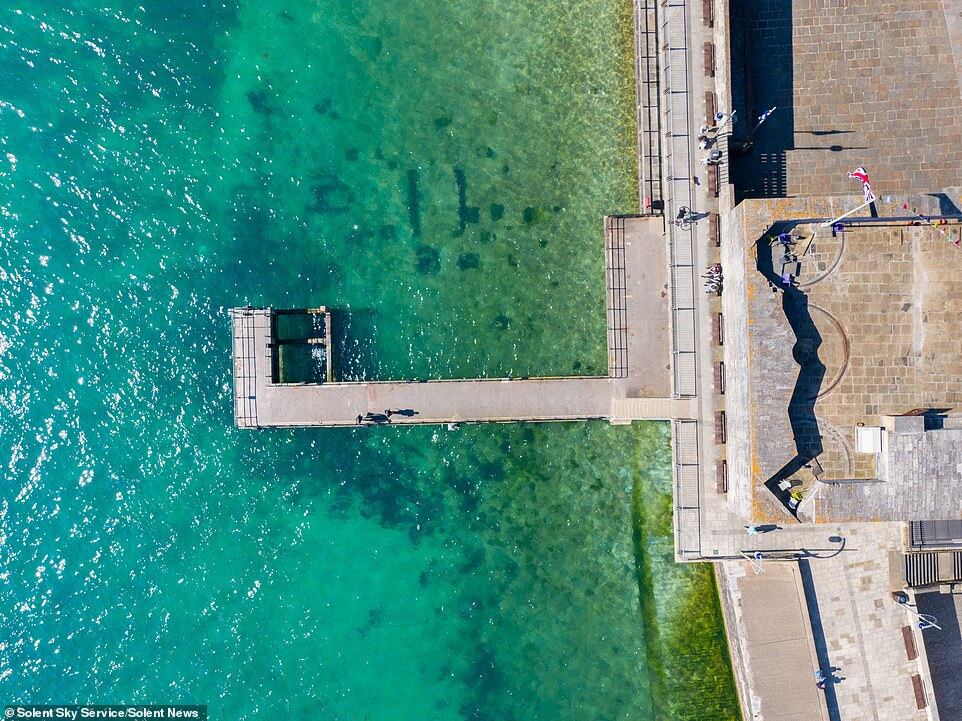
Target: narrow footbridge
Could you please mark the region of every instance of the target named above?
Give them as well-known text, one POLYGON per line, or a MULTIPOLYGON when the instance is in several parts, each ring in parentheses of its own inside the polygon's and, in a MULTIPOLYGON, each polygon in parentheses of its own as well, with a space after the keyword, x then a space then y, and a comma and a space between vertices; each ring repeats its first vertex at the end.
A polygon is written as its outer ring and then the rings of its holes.
POLYGON ((437 424, 479 422, 560 421, 602 419, 621 424, 644 419, 666 420, 693 417, 695 412, 692 399, 671 398, 668 266, 661 217, 610 217, 605 219, 605 245, 609 375, 601 377, 578 377, 412 381, 335 382, 329 366, 331 337, 330 313, 318 313, 326 319, 319 337, 303 341, 322 348, 328 360, 327 380, 315 383, 281 383, 279 358, 286 341, 278 336, 278 317, 287 313, 269 308, 232 308, 235 421, 239 427, 353 426, 389 415, 391 424, 437 424))

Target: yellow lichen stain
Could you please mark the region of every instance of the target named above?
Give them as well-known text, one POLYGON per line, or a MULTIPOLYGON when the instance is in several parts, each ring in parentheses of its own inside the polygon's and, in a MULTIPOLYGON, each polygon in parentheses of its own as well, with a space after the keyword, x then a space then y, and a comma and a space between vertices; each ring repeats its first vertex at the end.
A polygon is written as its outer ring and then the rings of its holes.
POLYGON ((757 458, 754 445, 754 428, 749 432, 750 452, 750 488, 752 496, 751 503, 751 514, 752 520, 766 520, 761 503, 756 492, 759 486, 761 474, 760 465, 757 458))

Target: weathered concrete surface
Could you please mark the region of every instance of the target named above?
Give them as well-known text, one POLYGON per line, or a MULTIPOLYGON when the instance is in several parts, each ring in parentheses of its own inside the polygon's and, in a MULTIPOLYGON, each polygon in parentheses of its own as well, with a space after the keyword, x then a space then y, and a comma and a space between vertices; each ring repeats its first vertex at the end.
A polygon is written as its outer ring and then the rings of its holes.
MULTIPOLYGON (((664 222, 662 218, 625 218, 625 243, 626 303, 629 374, 617 393, 629 398, 647 397, 656 398, 671 396, 670 369, 670 349, 668 269, 667 246, 664 235, 664 222)), ((610 283, 612 274, 610 269, 607 274, 610 283)))
POLYGON ((786 574, 785 567, 799 568, 795 562, 770 560, 790 549, 805 549, 811 583, 803 602, 807 601, 805 624, 819 660, 809 669, 794 670, 802 693, 814 688, 814 669, 819 667, 833 678, 825 697, 828 706, 837 710, 835 717, 844 721, 926 721, 926 711, 917 709, 911 677, 920 673, 926 693, 930 699, 932 687, 923 659, 909 658, 904 644, 902 628, 913 624, 914 616, 892 599, 891 591, 901 585, 901 579, 892 577, 887 556, 900 548, 902 529, 897 523, 860 523, 843 527, 793 526, 752 537, 732 529, 732 537, 747 554, 760 549, 765 555, 757 577, 746 561, 725 561, 718 564, 736 672, 749 687, 748 695, 754 699, 745 715, 747 719, 770 719, 768 712, 760 713, 759 704, 765 699, 776 698, 786 680, 771 677, 784 669, 778 657, 772 664, 758 662, 759 654, 749 654, 748 638, 783 642, 798 622, 784 615, 784 606, 797 604, 774 592, 761 595, 751 614, 734 612, 740 602, 739 587, 774 574, 786 574))
MULTIPOLYGON (((859 203, 857 196, 846 199, 816 198, 745 201, 735 215, 741 228, 723 257, 726 279, 726 372, 732 375, 729 414, 748 420, 748 437, 736 430, 728 441, 729 485, 740 511, 744 512, 746 481, 753 497, 751 510, 757 520, 778 520, 786 517, 763 484, 794 458, 801 442, 822 449, 817 457, 824 471, 823 480, 878 478, 874 455, 855 453, 855 424, 881 425, 881 415, 903 413, 916 408, 962 408, 962 363, 957 340, 962 334, 962 279, 956 271, 961 251, 931 226, 858 227, 834 238, 810 219, 834 217, 859 203), (758 242, 768 244, 775 222, 796 221, 793 232, 806 237, 795 246, 800 255, 813 233, 818 232, 803 262, 798 291, 807 306, 802 323, 793 327, 786 317, 784 292, 774 291, 758 267, 758 242), (814 412, 791 423, 788 410, 793 398, 814 398, 814 412), (813 377, 800 375, 799 357, 816 354, 824 372, 813 377), (748 348, 741 348, 741 337, 748 338, 748 348)), ((905 504, 894 503, 887 515, 875 509, 825 509, 819 520, 898 518, 900 510, 919 505, 911 486, 899 487, 905 504)), ((915 510, 940 518, 947 510, 936 493, 928 507, 915 510)), ((900 204, 878 204, 882 216, 904 214, 900 204)), ((957 237, 959 226, 945 225, 942 230, 957 237)), ((938 211, 938 201, 929 197, 930 211, 938 211)))
POLYGON ((819 519, 858 518, 876 520, 898 520, 957 519, 962 517, 962 430, 956 429, 928 430, 911 433, 886 433, 878 464, 878 478, 868 482, 840 483, 821 488, 815 497, 815 516, 819 519))
POLYGON ((749 390, 749 336, 747 309, 746 273, 750 270, 744 260, 746 249, 742 238, 743 232, 742 223, 745 204, 741 204, 729 215, 726 235, 733 240, 722 245, 722 265, 724 270, 725 290, 722 296, 724 329, 723 354, 726 372, 726 387, 725 404, 727 420, 726 450, 729 482, 727 495, 730 509, 743 518, 750 517, 752 510, 753 487, 749 481, 752 477, 750 451, 750 437, 754 423, 750 415, 749 390))

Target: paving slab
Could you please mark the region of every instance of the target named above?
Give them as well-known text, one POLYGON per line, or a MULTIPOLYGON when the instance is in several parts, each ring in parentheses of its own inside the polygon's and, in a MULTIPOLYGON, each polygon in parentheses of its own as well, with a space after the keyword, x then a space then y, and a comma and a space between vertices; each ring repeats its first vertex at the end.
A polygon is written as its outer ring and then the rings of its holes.
POLYGON ((815 672, 819 665, 810 625, 802 582, 797 566, 789 563, 769 564, 762 573, 755 573, 749 564, 732 562, 725 566, 734 605, 742 658, 747 662, 752 718, 761 721, 829 721, 828 711, 822 691, 816 687, 815 672))
POLYGON ((755 118, 774 105, 779 108, 753 136, 754 152, 733 159, 732 174, 742 197, 776 197, 846 193, 853 187, 846 174, 857 166, 867 166, 883 192, 935 191, 957 183, 957 170, 962 162, 962 118, 956 111, 960 96, 960 48, 955 40, 960 8, 954 0, 918 0, 909 4, 895 0, 801 0, 732 0, 732 12, 739 20, 732 27, 733 64, 731 71, 735 100, 745 121, 737 131, 744 140, 755 118))

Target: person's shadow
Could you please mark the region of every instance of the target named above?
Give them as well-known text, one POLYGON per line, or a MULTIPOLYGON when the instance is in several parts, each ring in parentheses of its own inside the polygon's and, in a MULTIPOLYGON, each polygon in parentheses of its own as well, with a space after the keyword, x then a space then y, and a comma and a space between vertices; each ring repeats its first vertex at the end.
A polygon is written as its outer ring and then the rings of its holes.
POLYGON ((846 679, 846 677, 838 675, 837 672, 841 670, 841 667, 831 666, 828 673, 825 678, 826 683, 830 683, 836 685, 840 683, 846 679))

